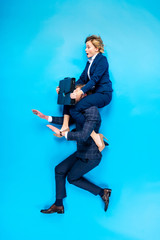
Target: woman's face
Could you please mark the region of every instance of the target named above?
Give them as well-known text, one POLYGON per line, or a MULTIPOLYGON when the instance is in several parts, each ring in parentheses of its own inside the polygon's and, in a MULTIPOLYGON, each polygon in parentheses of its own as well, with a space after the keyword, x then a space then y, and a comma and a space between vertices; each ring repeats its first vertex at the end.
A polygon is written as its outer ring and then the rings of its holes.
POLYGON ((86 49, 85 50, 88 58, 92 57, 93 56, 99 52, 98 48, 97 48, 93 45, 91 41, 87 41, 89 42, 86 42, 86 49))

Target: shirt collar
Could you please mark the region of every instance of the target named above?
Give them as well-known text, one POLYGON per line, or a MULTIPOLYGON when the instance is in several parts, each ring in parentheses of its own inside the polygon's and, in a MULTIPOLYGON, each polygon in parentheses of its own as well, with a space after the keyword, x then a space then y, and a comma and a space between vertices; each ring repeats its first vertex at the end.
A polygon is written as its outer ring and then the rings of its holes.
POLYGON ((95 55, 88 59, 89 64, 90 63, 93 62, 98 53, 95 54, 95 55))

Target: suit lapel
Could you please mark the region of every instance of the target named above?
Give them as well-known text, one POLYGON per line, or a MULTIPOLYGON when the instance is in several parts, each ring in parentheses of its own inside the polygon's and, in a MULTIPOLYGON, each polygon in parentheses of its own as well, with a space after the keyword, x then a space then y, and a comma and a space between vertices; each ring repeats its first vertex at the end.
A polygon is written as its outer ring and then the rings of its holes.
MULTIPOLYGON (((96 66, 97 66, 97 64, 102 57, 102 54, 101 53, 97 54, 97 55, 94 60, 91 66, 90 71, 90 75, 92 75, 96 66)), ((85 69, 85 82, 86 84, 89 80, 88 75, 87 71, 88 73, 89 62, 87 62, 85 69)))
POLYGON ((94 60, 91 66, 90 71, 91 76, 92 74, 94 71, 94 70, 97 65, 97 64, 101 58, 102 56, 102 54, 101 53, 97 54, 97 55, 94 60))
POLYGON ((88 80, 88 75, 87 71, 88 73, 89 62, 87 62, 85 69, 85 83, 87 83, 89 79, 88 80))

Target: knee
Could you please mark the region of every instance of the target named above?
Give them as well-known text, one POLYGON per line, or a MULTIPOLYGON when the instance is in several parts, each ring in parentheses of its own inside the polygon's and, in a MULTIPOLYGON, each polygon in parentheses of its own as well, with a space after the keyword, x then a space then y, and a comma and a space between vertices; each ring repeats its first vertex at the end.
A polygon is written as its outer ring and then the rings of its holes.
POLYGON ((70 114, 76 114, 76 113, 81 111, 81 105, 77 104, 73 106, 72 106, 69 111, 70 111, 70 114))
POLYGON ((55 175, 64 175, 64 173, 60 166, 58 164, 55 168, 55 175))
POLYGON ((55 168, 55 174, 59 173, 59 169, 58 164, 55 168))
POLYGON ((73 176, 69 173, 67 176, 67 181, 71 184, 73 184, 74 180, 75 180, 73 176))
POLYGON ((75 115, 76 111, 76 109, 75 108, 71 108, 70 111, 70 115, 73 116, 75 115))

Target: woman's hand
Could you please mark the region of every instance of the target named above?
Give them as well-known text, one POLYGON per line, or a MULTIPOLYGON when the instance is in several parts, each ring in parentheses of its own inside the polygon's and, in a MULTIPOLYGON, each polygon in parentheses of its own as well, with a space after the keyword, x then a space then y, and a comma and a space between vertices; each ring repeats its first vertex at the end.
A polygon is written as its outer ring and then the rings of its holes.
POLYGON ((74 92, 70 94, 70 98, 72 99, 76 99, 76 92, 75 94, 74 92))
POLYGON ((74 90, 73 93, 70 94, 70 98, 73 99, 80 99, 83 94, 84 94, 82 90, 78 88, 74 90))
POLYGON ((43 119, 44 119, 48 120, 48 116, 45 115, 39 111, 34 109, 32 109, 32 112, 39 117, 43 119))
POLYGON ((59 94, 60 90, 59 86, 57 86, 56 89, 57 94, 59 94))

